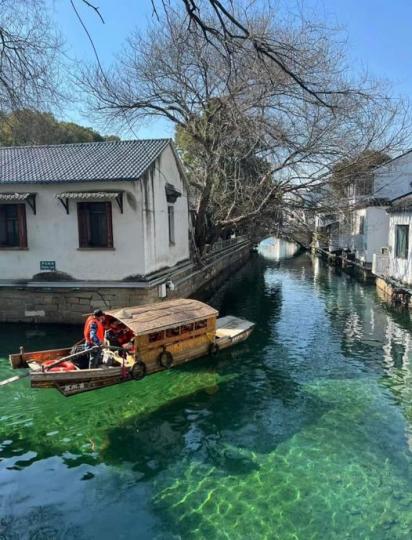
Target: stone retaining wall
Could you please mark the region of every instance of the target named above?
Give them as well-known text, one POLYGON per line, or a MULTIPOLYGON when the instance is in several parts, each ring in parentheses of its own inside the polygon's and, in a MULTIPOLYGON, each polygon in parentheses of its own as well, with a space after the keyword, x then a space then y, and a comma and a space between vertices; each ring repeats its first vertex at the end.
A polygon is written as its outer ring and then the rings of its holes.
POLYGON ((313 251, 330 265, 341 268, 345 273, 349 274, 363 282, 372 283, 375 281, 375 276, 372 272, 370 266, 358 261, 350 259, 346 257, 335 253, 331 253, 325 250, 317 248, 313 251))
MULTIPOLYGON (((0 286, 0 322, 58 323, 81 324, 84 320, 84 315, 97 308, 105 309, 149 303, 160 300, 159 295, 159 284, 157 279, 156 283, 147 283, 136 286, 129 284, 123 287, 119 283, 114 287, 80 287, 75 285, 60 287, 56 284, 52 287, 48 284, 33 286, 26 285, 18 286, 0 286)), ((188 267, 184 272, 180 271, 174 276, 172 272, 167 278, 172 280, 175 286, 175 291, 168 291, 167 298, 193 296, 199 291, 208 287, 214 288, 219 285, 246 262, 250 255, 250 246, 247 241, 206 257, 202 265, 188 267)))
POLYGON ((376 286, 378 295, 386 302, 393 305, 403 306, 407 308, 412 309, 412 291, 409 289, 401 287, 389 282, 382 277, 376 277, 376 286))

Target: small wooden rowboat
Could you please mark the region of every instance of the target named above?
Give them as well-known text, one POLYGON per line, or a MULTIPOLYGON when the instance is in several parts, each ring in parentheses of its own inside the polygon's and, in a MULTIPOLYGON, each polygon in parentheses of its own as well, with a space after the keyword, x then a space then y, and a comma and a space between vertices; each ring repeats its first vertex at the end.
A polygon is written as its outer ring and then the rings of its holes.
POLYGON ((131 351, 107 345, 102 349, 102 364, 93 369, 79 369, 78 359, 90 355, 83 348, 75 347, 33 352, 24 352, 22 348, 19 353, 9 355, 12 368, 28 368, 32 387, 44 388, 55 387, 68 396, 131 380, 141 380, 145 375, 176 366, 206 355, 214 355, 220 351, 246 340, 254 329, 254 324, 246 320, 231 316, 219 318, 216 310, 201 302, 189 299, 179 299, 142 306, 128 307, 105 312, 106 318, 131 335, 131 351))

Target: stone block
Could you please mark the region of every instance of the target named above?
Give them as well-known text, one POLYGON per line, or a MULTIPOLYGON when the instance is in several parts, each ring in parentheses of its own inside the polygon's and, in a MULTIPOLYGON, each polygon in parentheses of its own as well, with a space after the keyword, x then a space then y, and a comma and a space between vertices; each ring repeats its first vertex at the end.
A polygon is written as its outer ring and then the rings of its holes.
POLYGON ((79 298, 79 304, 84 305, 85 305, 89 306, 90 304, 90 299, 79 298))
POLYGON ((91 311, 86 306, 79 304, 69 304, 66 309, 67 312, 74 313, 82 315, 82 314, 86 314, 91 311))

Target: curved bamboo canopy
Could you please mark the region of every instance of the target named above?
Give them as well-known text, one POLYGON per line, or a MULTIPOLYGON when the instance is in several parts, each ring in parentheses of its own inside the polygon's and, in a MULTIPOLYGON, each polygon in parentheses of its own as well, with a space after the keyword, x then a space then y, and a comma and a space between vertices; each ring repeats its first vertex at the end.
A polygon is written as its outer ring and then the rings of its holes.
POLYGON ((206 319, 218 317, 218 311, 208 305, 196 300, 188 299, 176 299, 167 301, 133 307, 126 307, 104 312, 108 315, 118 320, 132 330, 135 336, 143 335, 206 319))

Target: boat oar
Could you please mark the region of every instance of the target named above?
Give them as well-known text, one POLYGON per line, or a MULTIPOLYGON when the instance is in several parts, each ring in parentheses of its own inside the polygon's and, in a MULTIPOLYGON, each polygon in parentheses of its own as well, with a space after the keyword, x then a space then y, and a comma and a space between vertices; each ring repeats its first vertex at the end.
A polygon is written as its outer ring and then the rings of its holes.
POLYGON ((48 370, 56 366, 65 361, 81 356, 97 349, 101 348, 102 347, 97 345, 87 349, 82 350, 84 351, 80 351, 59 359, 45 367, 44 370, 48 370))
POLYGON ((23 375, 15 376, 11 377, 2 381, 0 381, 0 386, 3 386, 13 382, 15 382, 28 376, 30 374, 28 373, 27 373, 23 375))

